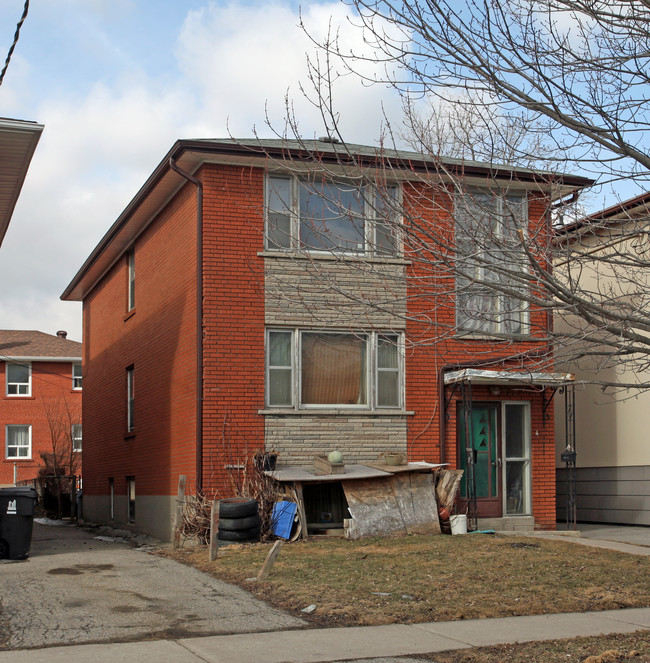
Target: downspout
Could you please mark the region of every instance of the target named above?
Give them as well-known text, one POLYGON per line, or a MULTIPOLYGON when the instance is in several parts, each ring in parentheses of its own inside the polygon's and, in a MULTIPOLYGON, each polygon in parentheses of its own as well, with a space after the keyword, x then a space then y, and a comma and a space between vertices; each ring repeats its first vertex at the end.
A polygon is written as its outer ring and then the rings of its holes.
POLYGON ((197 288, 197 299, 196 303, 197 315, 196 321, 197 327, 196 360, 197 364, 196 383, 196 473, 196 494, 200 496, 203 492, 202 476, 203 472, 203 394, 204 390, 203 379, 203 185, 199 180, 189 173, 178 167, 173 158, 169 158, 169 168, 197 187, 197 262, 196 266, 197 288))

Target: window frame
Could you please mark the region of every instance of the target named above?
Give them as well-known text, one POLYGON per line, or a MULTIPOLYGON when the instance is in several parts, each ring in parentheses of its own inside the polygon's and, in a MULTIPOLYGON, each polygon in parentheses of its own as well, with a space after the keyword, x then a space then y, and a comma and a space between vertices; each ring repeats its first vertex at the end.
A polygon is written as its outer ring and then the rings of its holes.
MULTIPOLYGON (((521 229, 528 237, 530 225, 528 191, 512 192, 504 191, 496 193, 487 190, 475 189, 469 189, 456 193, 454 199, 454 224, 456 259, 459 254, 459 245, 461 241, 471 244, 474 233, 465 231, 465 237, 460 238, 459 215, 472 213, 472 207, 488 220, 490 226, 497 234, 495 242, 490 245, 485 234, 485 244, 476 244, 476 253, 482 253, 481 262, 473 264, 469 257, 466 272, 475 271, 475 277, 483 283, 472 283, 472 278, 455 274, 455 315, 456 327, 460 333, 477 335, 508 334, 515 336, 527 336, 530 332, 530 309, 524 298, 518 299, 505 293, 491 290, 491 283, 498 284, 500 279, 506 279, 507 275, 501 274, 490 280, 488 260, 498 261, 498 255, 490 255, 490 249, 495 254, 505 251, 500 243, 506 241, 506 232, 510 226, 505 222, 510 216, 511 204, 521 204, 521 228, 515 228, 515 233, 521 229), (480 319, 478 315, 472 315, 472 310, 460 305, 463 295, 468 295, 481 298, 481 302, 490 301, 489 310, 482 306, 488 317, 480 319), (509 328, 515 320, 508 320, 508 314, 511 309, 508 304, 516 300, 519 331, 513 331, 509 328), (485 210, 472 200, 478 197, 484 198, 485 210), (488 204, 494 203, 494 212, 487 211, 488 204)), ((518 261, 513 267, 518 266, 527 271, 528 265, 523 249, 517 257, 518 261)), ((502 280, 504 287, 523 290, 522 285, 502 280)), ((473 248, 467 250, 468 257, 472 253, 473 248)))
POLYGON ((83 374, 82 363, 72 363, 72 389, 75 391, 82 391, 83 374), (79 374, 77 376, 77 368, 79 374))
POLYGON ((5 364, 5 374, 6 378, 5 383, 5 393, 7 397, 14 398, 26 398, 32 396, 32 364, 29 362, 17 362, 7 361, 5 364), (27 368, 28 374, 27 382, 10 382, 10 368, 15 366, 27 368), (27 386, 26 393, 20 393, 20 387, 25 385, 27 386), (10 386, 14 386, 17 388, 16 393, 10 393, 10 386))
POLYGON ((403 410, 405 401, 405 384, 404 337, 402 332, 384 331, 369 331, 350 332, 346 330, 271 327, 266 330, 265 406, 270 409, 302 411, 336 410, 349 411, 393 412, 403 410), (303 371, 302 360, 304 335, 319 334, 344 335, 356 338, 364 338, 365 367, 363 376, 366 399, 366 403, 303 403, 303 371), (396 368, 389 371, 397 373, 397 403, 393 405, 379 405, 380 381, 380 373, 385 372, 378 367, 378 345, 379 339, 393 338, 396 349, 396 368), (290 335, 290 365, 271 365, 271 339, 274 334, 290 335), (272 374, 275 370, 286 371, 289 375, 289 403, 271 402, 276 400, 271 392, 272 374))
POLYGON ((501 470, 502 474, 501 478, 503 489, 503 516, 524 516, 532 514, 531 492, 532 488, 532 456, 531 403, 527 401, 516 401, 506 400, 501 403, 502 411, 501 417, 503 423, 501 432, 503 461, 501 470), (517 456, 508 454, 508 446, 507 442, 508 426, 507 411, 509 407, 520 407, 523 413, 522 420, 522 445, 523 455, 517 456), (508 495, 507 472, 510 464, 519 464, 523 466, 522 476, 523 484, 522 489, 523 509, 510 511, 508 507, 508 495))
MULTIPOLYGON (((398 236, 393 237, 394 247, 381 249, 379 245, 379 236, 389 237, 390 232, 381 232, 389 223, 385 221, 391 215, 390 211, 385 215, 379 216, 379 210, 388 208, 383 197, 377 195, 378 188, 367 186, 361 186, 343 178, 339 180, 327 179, 312 179, 284 173, 267 173, 265 180, 265 249, 269 251, 299 251, 311 254, 350 256, 355 257, 393 259, 403 256, 403 247, 398 236), (349 193, 352 189, 358 191, 363 205, 363 212, 353 216, 363 221, 363 249, 354 249, 336 246, 311 247, 302 244, 302 226, 303 218, 301 202, 301 191, 310 187, 316 190, 320 186, 337 186, 349 193), (277 230, 275 235, 279 237, 284 233, 286 241, 279 243, 271 240, 273 234, 270 219, 272 213, 286 217, 286 230, 277 230), (289 197, 289 201, 283 201, 277 194, 279 188, 272 185, 273 181, 281 181, 289 184, 286 192, 289 197), (272 203, 273 198, 279 202, 277 210, 272 203)), ((400 224, 398 211, 401 203, 402 189, 398 182, 394 182, 382 187, 395 199, 394 223, 397 228, 400 224)), ((335 215, 329 220, 334 221, 340 217, 335 215)))
POLYGON ((136 522, 136 477, 132 475, 130 476, 125 476, 127 496, 127 521, 130 525, 136 522))
POLYGON ((72 452, 77 453, 82 453, 82 441, 83 437, 82 432, 82 424, 78 423, 71 425, 71 442, 72 452))
POLYGON ((135 430, 134 411, 134 402, 135 398, 134 393, 134 365, 131 365, 126 368, 126 377, 127 413, 126 424, 127 432, 131 433, 135 430))
POLYGON ((24 461, 28 461, 32 459, 32 426, 28 424, 7 424, 5 427, 5 460, 24 461), (27 445, 9 444, 9 437, 10 429, 27 429, 27 437, 28 441, 27 445), (25 447, 27 448, 27 455, 19 455, 16 451, 16 455, 9 455, 9 446, 16 447, 16 450, 25 447))
POLYGON ((132 248, 127 251, 127 312, 132 312, 135 308, 135 250, 132 248))

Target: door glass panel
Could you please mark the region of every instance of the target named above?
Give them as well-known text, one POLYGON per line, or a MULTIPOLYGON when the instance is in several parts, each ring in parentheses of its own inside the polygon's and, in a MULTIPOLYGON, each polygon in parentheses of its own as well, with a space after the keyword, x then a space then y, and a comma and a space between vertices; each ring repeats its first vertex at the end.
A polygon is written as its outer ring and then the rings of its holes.
POLYGON ((505 469, 505 512, 509 515, 522 515, 530 513, 530 444, 529 403, 506 403, 504 407, 505 469))
POLYGON ((506 464, 506 513, 511 514, 521 514, 525 513, 525 506, 526 502, 525 498, 524 489, 526 484, 525 477, 525 462, 521 461, 511 461, 506 464))
POLYGON ((525 436, 524 434, 525 412, 525 406, 516 404, 507 404, 505 411, 505 431, 506 457, 513 458, 520 458, 525 456, 524 445, 525 436))

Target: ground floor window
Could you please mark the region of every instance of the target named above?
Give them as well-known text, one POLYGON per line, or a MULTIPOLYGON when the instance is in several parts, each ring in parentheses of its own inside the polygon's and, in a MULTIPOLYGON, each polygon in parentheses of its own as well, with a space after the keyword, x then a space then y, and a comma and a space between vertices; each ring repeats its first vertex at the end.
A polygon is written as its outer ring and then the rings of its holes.
POLYGON ((135 477, 131 476, 126 478, 127 485, 128 517, 128 523, 135 523, 135 477))
POLYGON ((267 341, 267 406, 274 407, 308 408, 312 407, 361 408, 367 409, 402 407, 403 366, 400 335, 375 332, 353 333, 333 331, 283 330, 268 330, 267 341))
POLYGON ((31 426, 27 425, 8 425, 6 428, 6 459, 31 459, 31 426))

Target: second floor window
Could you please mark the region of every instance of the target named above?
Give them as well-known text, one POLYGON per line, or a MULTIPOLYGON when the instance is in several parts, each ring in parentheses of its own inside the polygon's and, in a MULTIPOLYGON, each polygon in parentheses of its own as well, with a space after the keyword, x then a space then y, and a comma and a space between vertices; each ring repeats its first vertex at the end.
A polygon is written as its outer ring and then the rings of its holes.
POLYGON ((135 252, 132 248, 127 254, 128 278, 127 310, 130 311, 135 308, 135 252))
POLYGON ((527 260, 521 242, 520 234, 528 235, 528 213, 525 195, 495 195, 489 192, 469 191, 457 196, 455 205, 456 277, 456 320, 459 330, 481 333, 497 333, 519 335, 528 334, 528 304, 516 292, 523 292, 526 283, 522 277, 527 271, 527 260))
POLYGON ((31 396, 31 364, 6 363, 6 396, 31 396))
POLYGON ((267 181, 267 248, 274 250, 301 250, 372 256, 394 256, 399 252, 398 239, 398 186, 362 187, 350 183, 327 181, 308 181, 292 177, 270 176, 267 181))
POLYGON ((82 390, 82 364, 73 364, 73 390, 82 390))

